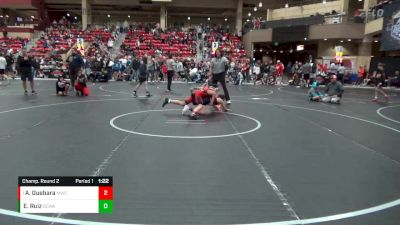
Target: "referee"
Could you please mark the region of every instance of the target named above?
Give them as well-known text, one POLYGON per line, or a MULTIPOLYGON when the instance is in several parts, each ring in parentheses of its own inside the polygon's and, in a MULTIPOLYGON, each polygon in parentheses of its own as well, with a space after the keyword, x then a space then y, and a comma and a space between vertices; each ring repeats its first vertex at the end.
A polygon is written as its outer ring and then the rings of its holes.
POLYGON ((172 91, 171 88, 171 86, 174 74, 175 74, 175 69, 176 65, 174 60, 171 54, 170 54, 167 61, 166 60, 167 70, 167 77, 168 81, 167 85, 167 89, 170 93, 172 91))
POLYGON ((216 57, 215 57, 211 60, 210 71, 209 76, 212 75, 211 79, 213 84, 216 85, 219 81, 222 86, 227 103, 229 106, 231 103, 230 97, 226 86, 225 76, 226 74, 226 65, 227 67, 229 61, 224 57, 222 55, 219 49, 217 49, 215 53, 216 57))

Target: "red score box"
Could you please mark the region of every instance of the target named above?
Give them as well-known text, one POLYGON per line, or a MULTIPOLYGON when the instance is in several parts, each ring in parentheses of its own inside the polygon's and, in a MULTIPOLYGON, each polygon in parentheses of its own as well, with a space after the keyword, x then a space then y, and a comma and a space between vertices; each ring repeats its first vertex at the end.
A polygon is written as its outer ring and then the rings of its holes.
POLYGON ((112 186, 99 186, 99 200, 112 200, 113 198, 113 191, 112 186))

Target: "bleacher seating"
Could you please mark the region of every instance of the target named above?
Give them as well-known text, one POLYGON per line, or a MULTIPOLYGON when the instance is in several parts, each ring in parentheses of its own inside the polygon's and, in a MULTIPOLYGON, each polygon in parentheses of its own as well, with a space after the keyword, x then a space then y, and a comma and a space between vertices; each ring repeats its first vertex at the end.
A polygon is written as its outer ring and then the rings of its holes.
POLYGON ((128 33, 124 42, 125 46, 130 46, 136 56, 141 57, 145 55, 155 55, 157 51, 161 52, 161 55, 164 56, 171 54, 177 58, 181 58, 184 59, 189 58, 193 58, 196 54, 195 48, 196 44, 192 37, 194 33, 186 32, 171 32, 163 33, 159 35, 154 35, 141 30, 131 31, 128 33))
POLYGON ((1 52, 5 52, 11 49, 13 54, 17 53, 20 49, 22 49, 29 40, 30 39, 24 38, 0 38, 0 50, 1 52))

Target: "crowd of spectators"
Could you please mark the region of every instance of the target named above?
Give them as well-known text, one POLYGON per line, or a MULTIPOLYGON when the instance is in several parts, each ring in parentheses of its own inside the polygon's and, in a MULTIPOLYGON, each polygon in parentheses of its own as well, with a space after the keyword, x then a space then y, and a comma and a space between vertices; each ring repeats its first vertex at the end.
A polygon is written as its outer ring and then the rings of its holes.
POLYGON ((138 57, 142 57, 146 55, 151 55, 159 58, 163 56, 170 55, 180 59, 193 58, 196 54, 196 34, 193 30, 185 31, 172 31, 170 30, 162 31, 157 24, 148 24, 147 26, 139 25, 130 27, 126 35, 126 38, 120 49, 127 53, 133 54, 138 57))
MULTIPOLYGON (((210 62, 214 55, 214 51, 216 46, 229 61, 226 71, 228 82, 239 85, 246 82, 256 84, 272 85, 284 83, 307 87, 319 76, 327 83, 331 75, 336 75, 339 82, 344 83, 352 83, 356 85, 369 85, 369 80, 373 79, 373 72, 369 76, 364 67, 359 69, 358 77, 355 81, 343 65, 335 63, 328 64, 305 62, 284 63, 278 60, 263 60, 253 61, 247 56, 240 38, 237 34, 229 33, 229 26, 203 25, 190 28, 172 27, 164 31, 155 23, 136 23, 119 27, 105 24, 101 27, 94 27, 83 31, 76 25, 66 20, 54 21, 36 43, 35 47, 27 54, 37 66, 33 67, 33 74, 37 77, 49 77, 70 76, 71 71, 69 67, 76 54, 81 55, 83 72, 91 81, 105 82, 111 79, 118 81, 124 81, 137 80, 138 67, 145 57, 149 81, 160 81, 166 79, 168 73, 167 58, 172 59, 175 73, 171 79, 176 80, 204 82, 210 70, 210 62), (119 51, 114 53, 114 44, 122 32, 126 34, 119 51), (77 49, 76 41, 81 37, 86 44, 81 49, 77 49), (63 60, 62 55, 69 53, 70 57, 63 60)), ((7 39, 5 48, 2 48, 9 70, 13 70, 12 65, 18 60, 10 54, 22 49, 28 40, 20 39, 7 39), (21 47, 11 51, 9 47, 21 47)), ((398 72, 386 78, 388 85, 400 85, 398 72)))

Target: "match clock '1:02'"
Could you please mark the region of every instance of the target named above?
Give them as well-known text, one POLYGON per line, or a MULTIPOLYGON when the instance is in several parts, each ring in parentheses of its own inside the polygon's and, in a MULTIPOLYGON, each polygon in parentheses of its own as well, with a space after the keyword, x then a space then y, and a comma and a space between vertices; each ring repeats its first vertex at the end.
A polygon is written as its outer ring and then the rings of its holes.
POLYGON ((103 179, 98 179, 98 183, 103 184, 108 184, 110 182, 108 178, 101 178, 103 179))

